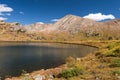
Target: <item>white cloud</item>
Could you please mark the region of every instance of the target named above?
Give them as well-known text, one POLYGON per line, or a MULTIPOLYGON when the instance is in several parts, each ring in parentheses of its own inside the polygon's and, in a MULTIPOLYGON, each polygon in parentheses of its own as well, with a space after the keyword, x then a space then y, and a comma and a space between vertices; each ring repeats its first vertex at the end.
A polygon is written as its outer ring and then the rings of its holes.
POLYGON ((120 8, 118 9, 119 11, 120 9, 120 8))
POLYGON ((24 15, 24 12, 21 11, 18 13, 24 15))
POLYGON ((10 7, 9 7, 5 4, 0 4, 0 13, 5 12, 12 12, 14 10, 10 7))
POLYGON ((59 21, 59 19, 53 19, 50 21, 55 22, 59 21))
POLYGON ((1 17, 0 16, 0 20, 7 20, 7 18, 1 17))
POLYGON ((91 13, 83 17, 84 18, 92 19, 98 21, 100 21, 108 19, 115 19, 115 16, 111 14, 106 15, 101 13, 94 13, 96 14, 91 13))
POLYGON ((8 13, 5 15, 9 16, 12 14, 8 13))
POLYGON ((10 16, 11 14, 9 13, 13 11, 13 10, 10 6, 9 8, 6 4, 0 4, 0 20, 6 20, 8 19, 1 16, 10 16))
POLYGON ((42 22, 37 22, 37 24, 45 24, 42 22))

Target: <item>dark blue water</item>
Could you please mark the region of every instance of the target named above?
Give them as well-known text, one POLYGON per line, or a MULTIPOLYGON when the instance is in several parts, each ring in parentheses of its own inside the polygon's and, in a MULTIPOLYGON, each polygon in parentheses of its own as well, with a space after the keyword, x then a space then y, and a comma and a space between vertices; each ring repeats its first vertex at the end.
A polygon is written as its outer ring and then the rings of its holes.
POLYGON ((0 75, 1 77, 12 76, 17 76, 21 74, 22 70, 24 70, 28 72, 31 72, 37 70, 51 68, 56 67, 64 63, 65 63, 65 59, 70 56, 77 57, 81 57, 85 56, 89 53, 93 52, 94 51, 98 49, 92 47, 80 45, 61 44, 49 43, 1 43, 0 50, 0 75))

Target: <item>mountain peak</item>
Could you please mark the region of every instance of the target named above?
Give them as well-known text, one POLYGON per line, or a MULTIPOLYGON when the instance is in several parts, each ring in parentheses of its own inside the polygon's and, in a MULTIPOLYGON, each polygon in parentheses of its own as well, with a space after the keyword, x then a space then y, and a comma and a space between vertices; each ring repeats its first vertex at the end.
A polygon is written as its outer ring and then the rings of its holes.
POLYGON ((68 17, 75 17, 73 18, 77 17, 82 18, 82 17, 70 14, 67 15, 63 18, 68 17))

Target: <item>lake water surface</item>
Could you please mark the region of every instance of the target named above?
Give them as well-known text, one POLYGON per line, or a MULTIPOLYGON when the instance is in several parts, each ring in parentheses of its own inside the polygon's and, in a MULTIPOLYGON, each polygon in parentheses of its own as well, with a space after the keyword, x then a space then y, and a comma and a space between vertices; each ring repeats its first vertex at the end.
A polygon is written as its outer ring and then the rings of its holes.
POLYGON ((0 43, 0 75, 1 77, 10 76, 16 76, 21 74, 22 70, 24 70, 28 72, 31 72, 37 70, 51 68, 56 67, 64 63, 65 63, 65 59, 70 56, 75 57, 83 57, 87 55, 87 54, 92 52, 98 49, 96 48, 87 46, 79 45, 66 44, 50 43, 0 43))

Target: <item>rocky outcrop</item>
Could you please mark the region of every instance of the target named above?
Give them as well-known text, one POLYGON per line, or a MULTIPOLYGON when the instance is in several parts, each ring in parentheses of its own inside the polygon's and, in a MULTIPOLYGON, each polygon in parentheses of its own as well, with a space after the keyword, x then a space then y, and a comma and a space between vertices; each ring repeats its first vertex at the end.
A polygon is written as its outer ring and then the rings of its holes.
POLYGON ((25 28, 27 33, 36 33, 40 32, 45 29, 53 25, 51 24, 44 24, 40 22, 37 22, 37 23, 29 25, 24 26, 24 28, 25 28))
POLYGON ((10 23, 9 31, 13 32, 17 31, 18 32, 26 32, 26 29, 24 27, 24 25, 23 27, 20 23, 16 22, 13 22, 15 23, 10 23))

